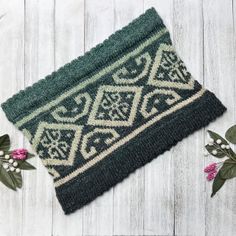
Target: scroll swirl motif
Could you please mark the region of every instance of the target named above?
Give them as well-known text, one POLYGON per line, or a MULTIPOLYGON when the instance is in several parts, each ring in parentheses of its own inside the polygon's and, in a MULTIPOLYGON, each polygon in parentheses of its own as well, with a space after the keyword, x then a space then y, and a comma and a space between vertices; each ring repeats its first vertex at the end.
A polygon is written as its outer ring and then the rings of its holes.
POLYGON ((114 129, 110 128, 103 129, 101 128, 95 128, 94 130, 84 135, 81 146, 81 150, 80 150, 84 158, 84 159, 88 159, 92 156, 96 154, 98 151, 98 147, 105 146, 105 147, 108 146, 114 142, 120 136, 114 129))
POLYGON ((154 99, 151 109, 150 106, 151 106, 150 102, 155 96, 159 95, 164 96, 162 95, 170 96, 165 100, 166 104, 171 105, 181 99, 180 95, 176 93, 176 92, 172 90, 160 89, 155 89, 155 90, 149 93, 144 96, 143 102, 141 106, 141 110, 140 111, 143 116, 143 117, 147 118, 157 113, 158 111, 158 109, 154 106, 156 105, 160 102, 158 98, 154 99), (149 106, 149 110, 148 108, 149 106))
POLYGON ((75 101, 78 106, 83 106, 83 110, 81 111, 79 111, 78 107, 73 108, 75 109, 69 110, 64 106, 60 106, 58 107, 51 113, 54 118, 55 119, 60 122, 68 122, 72 123, 76 121, 87 114, 89 111, 90 103, 91 105, 92 100, 89 94, 87 93, 82 93, 84 94, 79 94, 78 96, 74 98, 75 101), (70 114, 68 115, 65 114, 70 114))
POLYGON ((135 70, 130 71, 125 67, 123 67, 114 73, 113 76, 114 81, 118 84, 132 84, 136 82, 144 77, 148 74, 150 65, 151 65, 152 60, 151 57, 148 52, 146 52, 135 59, 137 66, 144 64, 144 67, 141 73, 135 77, 133 78, 127 77, 138 72, 135 70))

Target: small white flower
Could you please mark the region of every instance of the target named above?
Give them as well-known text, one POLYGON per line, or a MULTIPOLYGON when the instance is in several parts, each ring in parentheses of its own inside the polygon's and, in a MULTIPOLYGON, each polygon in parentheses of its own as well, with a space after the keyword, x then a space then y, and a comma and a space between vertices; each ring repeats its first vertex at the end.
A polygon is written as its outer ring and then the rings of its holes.
POLYGON ((1 149, 0 151, 0 156, 3 156, 4 154, 4 153, 1 149))
POLYGON ((230 149, 230 146, 228 145, 226 145, 226 149, 230 149))
POLYGON ((212 153, 213 155, 217 155, 217 150, 213 150, 212 153))
POLYGON ((204 156, 208 156, 209 155, 208 151, 205 151, 204 154, 204 156))
POLYGON ((208 143, 209 145, 213 145, 214 143, 214 139, 210 138, 209 137, 208 143))
POLYGON ((10 171, 15 171, 15 169, 12 165, 10 168, 10 171))
POLYGON ((226 147, 225 143, 224 145, 223 143, 221 146, 222 149, 225 149, 226 147))
POLYGON ((216 143, 219 144, 221 144, 223 142, 219 139, 217 139, 216 143))
POLYGON ((12 163, 15 161, 13 159, 8 159, 10 160, 7 162, 12 163))
POLYGON ((15 162, 13 162, 13 166, 16 167, 18 166, 18 164, 15 160, 15 162))
POLYGON ((6 156, 3 158, 8 159, 11 157, 9 155, 4 155, 6 156))
POLYGON ((6 163, 4 163, 3 166, 4 169, 8 169, 9 165, 6 163))
POLYGON ((18 168, 16 168, 15 172, 16 170, 16 173, 20 173, 18 172, 22 171, 18 168))

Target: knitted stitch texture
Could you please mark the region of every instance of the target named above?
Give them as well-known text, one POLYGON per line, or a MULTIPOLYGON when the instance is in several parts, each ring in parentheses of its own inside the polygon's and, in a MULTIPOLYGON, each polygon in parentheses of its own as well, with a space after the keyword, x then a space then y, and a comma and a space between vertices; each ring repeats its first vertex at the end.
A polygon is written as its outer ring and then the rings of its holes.
POLYGON ((173 48, 169 33, 155 10, 151 8, 127 26, 113 34, 106 40, 80 57, 67 64, 44 79, 20 92, 1 105, 9 120, 24 133, 48 170, 53 176, 57 196, 64 212, 68 214, 85 205, 122 180, 134 171, 170 148, 185 137, 208 124, 223 113, 226 109, 216 97, 194 80, 184 64, 173 48))

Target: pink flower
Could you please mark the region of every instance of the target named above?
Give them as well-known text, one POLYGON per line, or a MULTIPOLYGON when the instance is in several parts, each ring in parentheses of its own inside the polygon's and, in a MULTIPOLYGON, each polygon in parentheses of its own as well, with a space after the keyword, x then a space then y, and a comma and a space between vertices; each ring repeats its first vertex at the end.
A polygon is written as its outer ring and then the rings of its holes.
POLYGON ((216 171, 217 163, 211 163, 211 164, 205 167, 204 170, 205 173, 208 173, 216 171))
POLYGON ((213 180, 216 176, 217 172, 216 170, 211 172, 207 175, 207 180, 209 181, 213 180))
POLYGON ((13 158, 14 159, 19 160, 23 160, 27 158, 28 151, 25 149, 17 149, 13 151, 12 151, 11 155, 13 158))

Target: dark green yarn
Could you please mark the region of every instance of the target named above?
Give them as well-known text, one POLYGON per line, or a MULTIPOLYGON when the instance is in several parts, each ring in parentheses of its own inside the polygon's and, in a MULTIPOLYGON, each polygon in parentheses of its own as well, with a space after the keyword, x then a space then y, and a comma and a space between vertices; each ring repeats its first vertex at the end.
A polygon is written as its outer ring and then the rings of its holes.
POLYGON ((35 107, 47 103, 49 98, 53 98, 62 92, 88 78, 92 74, 106 65, 119 58, 119 56, 129 48, 141 41, 153 31, 158 31, 164 27, 164 25, 161 19, 156 12, 154 8, 150 8, 142 15, 120 30, 117 31, 102 43, 97 45, 88 52, 60 68, 44 79, 21 91, 17 94, 10 98, 4 103, 1 105, 9 120, 15 123, 23 116, 30 114, 32 109, 34 110, 35 107))
POLYGON ((187 136, 212 121, 226 110, 219 100, 210 91, 205 91, 199 83, 193 80, 182 61, 175 52, 168 32, 156 11, 152 8, 135 20, 84 55, 67 64, 44 79, 7 100, 2 106, 9 120, 13 122, 27 137, 54 178, 57 196, 65 213, 68 214, 88 203, 126 177, 131 173, 167 150, 187 136), (91 84, 82 85, 98 76, 91 84))
MULTIPOLYGON (((208 91, 204 96, 187 107, 186 107, 164 119, 158 127, 151 127, 139 136, 130 142, 129 146, 123 146, 119 152, 113 153, 112 157, 99 163, 99 168, 101 172, 97 171, 98 166, 96 165, 83 175, 76 179, 70 181, 65 185, 56 189, 56 192, 58 199, 62 206, 65 214, 69 214, 82 207, 86 204, 90 202, 95 198, 101 195, 116 184, 122 181, 138 168, 150 162, 161 154, 169 150, 181 140, 194 132, 206 126, 224 113, 226 109, 212 93, 208 91), (94 180, 99 183, 94 186, 94 180)), ((155 186, 157 192, 159 186, 155 186)))

